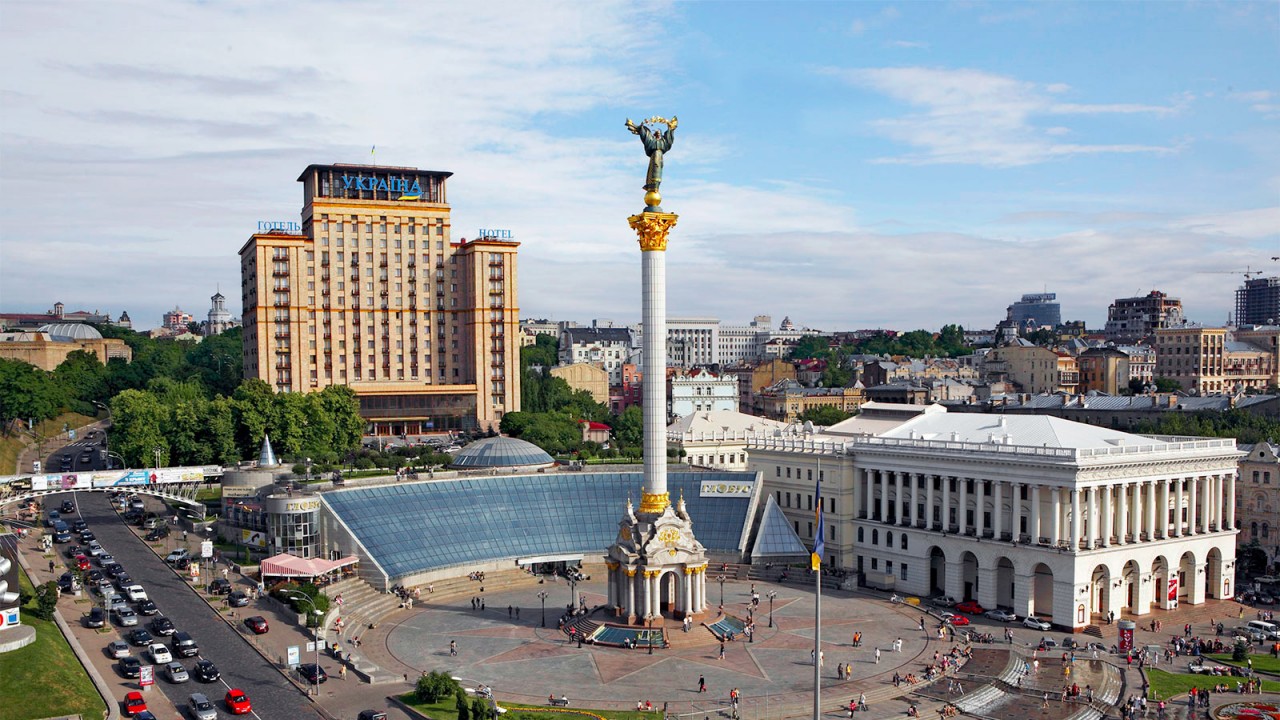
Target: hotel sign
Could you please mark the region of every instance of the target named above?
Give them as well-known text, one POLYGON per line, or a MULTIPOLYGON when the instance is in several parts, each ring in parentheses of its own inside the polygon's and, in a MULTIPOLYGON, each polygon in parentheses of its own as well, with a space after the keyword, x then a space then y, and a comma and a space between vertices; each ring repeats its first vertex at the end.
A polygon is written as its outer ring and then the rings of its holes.
POLYGON ((754 490, 754 482, 729 483, 710 481, 700 482, 700 497, 707 498, 711 497, 732 498, 749 498, 754 490))
POLYGON ((289 233, 298 234, 302 233, 302 227, 300 223, 292 221, 258 221, 258 233, 266 233, 274 231, 284 231, 289 233))
POLYGON ((480 228, 478 231, 478 238, 490 240, 509 240, 514 239, 513 231, 506 229, 480 228))

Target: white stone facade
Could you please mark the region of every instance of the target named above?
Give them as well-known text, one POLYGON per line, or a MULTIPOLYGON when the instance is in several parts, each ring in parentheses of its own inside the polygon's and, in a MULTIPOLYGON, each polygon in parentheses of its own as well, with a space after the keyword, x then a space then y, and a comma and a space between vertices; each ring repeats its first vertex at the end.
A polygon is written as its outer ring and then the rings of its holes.
POLYGON ((1152 609, 1232 596, 1235 559, 1235 486, 1239 453, 1233 440, 1137 436, 1042 416, 989 417, 937 413, 904 423, 891 431, 841 442, 795 443, 789 452, 777 441, 771 449, 750 447, 752 469, 762 472, 769 491, 813 494, 809 475, 788 483, 778 476, 822 465, 823 474, 841 484, 836 488, 824 481, 823 496, 849 506, 832 508, 834 519, 854 538, 838 544, 842 566, 880 577, 891 575, 898 591, 923 596, 943 593, 988 607, 1007 606, 1020 616, 1032 614, 1048 618, 1060 627, 1077 630, 1111 613, 1145 615, 1152 609))
POLYGON ((678 375, 669 380, 669 416, 675 418, 685 417, 696 412, 725 411, 736 411, 738 407, 738 385, 736 376, 718 376, 706 370, 696 370, 686 375, 678 375))

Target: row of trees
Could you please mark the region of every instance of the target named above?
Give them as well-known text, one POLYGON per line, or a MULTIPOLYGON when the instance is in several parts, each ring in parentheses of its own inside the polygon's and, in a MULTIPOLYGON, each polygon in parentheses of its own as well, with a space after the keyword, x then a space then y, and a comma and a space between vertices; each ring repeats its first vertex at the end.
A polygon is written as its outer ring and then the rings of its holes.
POLYGON ((948 323, 936 334, 926 330, 916 330, 894 335, 884 332, 847 344, 832 346, 829 338, 815 336, 800 338, 791 354, 793 359, 821 358, 830 361, 838 355, 845 357, 858 354, 865 354, 889 356, 902 355, 917 358, 928 357, 955 357, 971 353, 974 349, 965 343, 963 326, 948 323))

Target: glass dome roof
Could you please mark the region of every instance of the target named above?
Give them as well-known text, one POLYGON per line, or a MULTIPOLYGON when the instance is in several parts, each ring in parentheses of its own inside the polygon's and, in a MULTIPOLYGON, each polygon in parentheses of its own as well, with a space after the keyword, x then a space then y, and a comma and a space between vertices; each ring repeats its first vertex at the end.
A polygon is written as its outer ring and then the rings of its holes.
POLYGON ((39 332, 48 333, 53 340, 58 341, 94 340, 103 338, 97 329, 89 325, 81 323, 52 323, 40 327, 39 332))
POLYGON ((460 469, 510 468, 515 467, 524 468, 549 466, 554 464, 553 458, 540 448, 526 441, 504 436, 496 436, 475 441, 454 456, 450 467, 460 469))

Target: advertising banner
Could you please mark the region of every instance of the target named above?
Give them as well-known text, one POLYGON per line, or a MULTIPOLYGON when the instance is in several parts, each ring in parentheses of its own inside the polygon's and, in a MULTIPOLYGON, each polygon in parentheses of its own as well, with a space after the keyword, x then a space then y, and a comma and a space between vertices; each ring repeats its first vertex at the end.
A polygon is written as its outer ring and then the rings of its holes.
POLYGON ((1177 601, 1178 595, 1179 584, 1177 576, 1173 576, 1168 579, 1168 592, 1167 597, 1168 601, 1177 601))
POLYGON ((34 491, 44 491, 48 489, 47 476, 39 475, 31 477, 31 489, 34 491))
POLYGON ((754 482, 738 483, 728 483, 712 481, 700 482, 700 497, 706 498, 710 497, 733 498, 749 498, 754 490, 754 482))
POLYGON ((1134 621, 1123 620, 1119 620, 1117 624, 1119 631, 1118 649, 1122 654, 1134 649, 1133 640, 1135 625, 1134 621))
POLYGON ((247 529, 241 529, 241 544, 247 546, 263 548, 267 547, 267 540, 266 533, 247 529))
POLYGON ((287 651, 287 659, 286 664, 290 667, 296 667, 300 662, 300 650, 299 646, 288 646, 287 651))
POLYGON ((154 665, 144 665, 140 667, 139 685, 144 688, 154 684, 154 665))

